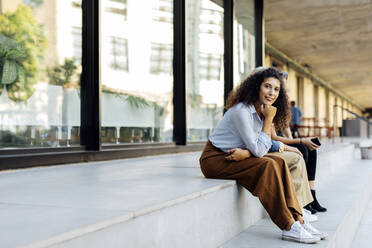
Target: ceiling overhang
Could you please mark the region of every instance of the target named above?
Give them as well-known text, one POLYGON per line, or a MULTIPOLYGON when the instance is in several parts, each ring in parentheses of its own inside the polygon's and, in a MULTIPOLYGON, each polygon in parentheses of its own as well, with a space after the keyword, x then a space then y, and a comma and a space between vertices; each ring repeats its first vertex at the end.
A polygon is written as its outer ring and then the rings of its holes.
POLYGON ((265 26, 266 38, 268 42, 300 64, 305 65, 313 73, 350 99, 354 103, 364 108, 372 108, 372 0, 318 0, 306 1, 284 0, 267 0, 264 5, 265 26))

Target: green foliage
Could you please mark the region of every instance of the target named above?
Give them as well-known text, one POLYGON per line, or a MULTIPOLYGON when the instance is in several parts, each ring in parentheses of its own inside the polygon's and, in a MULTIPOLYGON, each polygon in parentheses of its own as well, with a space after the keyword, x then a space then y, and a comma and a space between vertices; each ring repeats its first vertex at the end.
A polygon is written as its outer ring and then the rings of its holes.
POLYGON ((17 64, 15 61, 9 60, 5 60, 3 67, 3 69, 1 81, 2 84, 10 84, 14 82, 17 78, 18 74, 17 68, 17 64))
POLYGON ((141 97, 131 95, 127 95, 125 100, 133 107, 138 108, 143 108, 150 107, 151 105, 147 100, 141 97))
POLYGON ((79 83, 74 83, 80 81, 80 80, 76 78, 78 77, 77 72, 77 67, 75 64, 75 59, 65 59, 63 64, 61 65, 56 66, 52 68, 47 68, 47 74, 49 79, 49 83, 55 85, 63 86, 64 87, 68 87, 72 86, 76 88, 78 87, 79 83))
POLYGON ((102 88, 102 92, 109 94, 111 94, 122 99, 123 101, 127 101, 132 107, 139 109, 147 108, 151 107, 155 108, 158 112, 160 116, 164 114, 164 108, 156 103, 157 102, 150 102, 144 98, 139 96, 136 96, 114 90, 104 86, 102 88))
POLYGON ((32 13, 32 9, 28 6, 20 4, 15 12, 10 12, 0 15, 0 86, 1 92, 5 86, 8 93, 9 98, 14 101, 25 101, 33 94, 39 65, 39 61, 42 57, 43 53, 46 48, 47 41, 42 26, 38 24, 32 13))

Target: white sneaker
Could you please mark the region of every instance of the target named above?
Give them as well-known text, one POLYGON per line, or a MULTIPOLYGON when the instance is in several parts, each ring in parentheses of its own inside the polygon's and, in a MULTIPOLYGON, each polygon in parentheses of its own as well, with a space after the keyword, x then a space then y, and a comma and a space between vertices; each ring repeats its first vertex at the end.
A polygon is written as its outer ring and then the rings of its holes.
POLYGON ((304 224, 301 224, 302 227, 311 234, 316 237, 318 237, 323 240, 328 237, 328 234, 324 232, 321 232, 314 227, 309 223, 305 221, 304 224))
POLYGON ((283 240, 287 240, 294 241, 302 243, 316 243, 320 241, 320 238, 312 235, 308 231, 303 228, 301 224, 297 221, 293 223, 290 230, 283 230, 282 234, 282 238, 283 240))
POLYGON ((308 210, 303 208, 302 209, 303 216, 302 216, 304 221, 311 222, 313 222, 318 221, 318 217, 314 214, 310 214, 312 213, 308 210))

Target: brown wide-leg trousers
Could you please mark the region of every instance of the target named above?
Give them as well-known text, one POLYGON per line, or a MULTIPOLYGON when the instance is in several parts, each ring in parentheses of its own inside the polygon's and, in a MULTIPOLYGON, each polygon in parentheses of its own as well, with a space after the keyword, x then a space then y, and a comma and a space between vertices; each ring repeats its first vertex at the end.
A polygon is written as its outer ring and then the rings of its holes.
POLYGON ((289 230, 295 219, 302 222, 302 215, 301 208, 297 199, 295 190, 288 167, 283 159, 277 156, 268 154, 261 158, 252 157, 239 161, 232 161, 225 159, 226 153, 215 147, 208 141, 200 158, 200 164, 202 172, 206 178, 223 179, 235 179, 241 185, 251 192, 255 196, 257 196, 268 213, 273 222, 282 230, 284 229, 289 230))

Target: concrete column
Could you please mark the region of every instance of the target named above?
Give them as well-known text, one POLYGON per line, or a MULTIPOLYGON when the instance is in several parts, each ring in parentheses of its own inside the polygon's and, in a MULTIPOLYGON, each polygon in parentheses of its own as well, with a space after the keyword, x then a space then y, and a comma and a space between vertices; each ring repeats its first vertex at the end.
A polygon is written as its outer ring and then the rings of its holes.
POLYGON ((67 130, 66 145, 68 147, 70 147, 71 134, 72 128, 71 126, 67 126, 67 130))
POLYGON ((59 143, 62 138, 62 128, 63 127, 59 126, 57 128, 57 133, 56 137, 57 136, 56 138, 57 142, 56 146, 59 147, 60 147, 60 143, 59 143))
POLYGON ((35 144, 34 143, 34 141, 36 137, 36 133, 35 126, 31 126, 31 145, 35 144))
POLYGON ((120 127, 116 127, 115 136, 116 144, 117 144, 121 143, 119 142, 120 134, 120 127))

